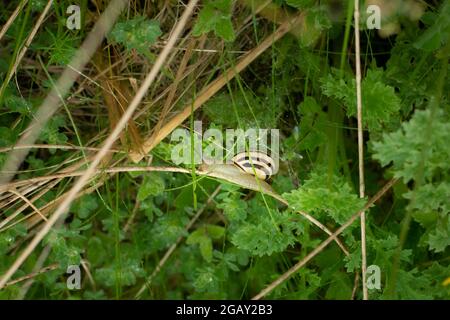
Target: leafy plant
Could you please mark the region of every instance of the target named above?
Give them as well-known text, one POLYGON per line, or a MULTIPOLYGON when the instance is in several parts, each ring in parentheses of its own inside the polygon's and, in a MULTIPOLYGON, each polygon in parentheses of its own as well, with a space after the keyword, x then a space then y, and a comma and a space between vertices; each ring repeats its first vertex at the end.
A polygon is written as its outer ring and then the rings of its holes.
POLYGON ((208 0, 205 4, 199 14, 198 20, 193 30, 193 35, 197 36, 213 31, 215 35, 222 38, 226 41, 233 41, 235 38, 235 34, 231 20, 232 12, 232 1, 228 0, 208 0))
POLYGON ((125 22, 120 22, 115 25, 109 36, 112 42, 123 45, 128 51, 133 49, 145 55, 148 51, 150 46, 155 43, 157 39, 162 33, 158 21, 146 19, 144 16, 137 16, 125 22))
MULTIPOLYGON (((148 91, 143 96, 137 110, 69 208, 0 291, 1 299, 251 299, 267 287, 272 290, 264 296, 270 299, 362 299, 361 266, 366 257, 370 299, 450 299, 450 204, 450 122, 449 115, 450 1, 395 1, 377 1, 383 8, 382 30, 370 30, 362 20, 360 37, 362 89, 363 162, 359 164, 355 70, 356 64, 352 2, 299 0, 254 1, 208 0, 200 2, 148 91), (176 126, 186 129, 189 141, 200 141, 193 123, 202 119, 203 129, 279 129, 281 154, 278 173, 269 179, 263 193, 199 174, 199 166, 175 163, 172 156, 180 142, 168 137, 176 126), (358 219, 321 250, 316 248, 357 213, 389 181, 393 183, 365 212, 366 251, 362 251, 361 227, 358 219), (70 290, 66 285, 68 265, 81 267, 81 290, 70 290), (365 197, 359 197, 360 164, 365 176, 365 197), (298 18, 295 26, 286 22, 298 18)), ((2 169, 13 149, 28 151, 17 172, 0 196, 0 275, 9 270, 37 231, 51 217, 112 132, 153 65, 185 8, 174 1, 132 1, 82 71, 67 65, 107 7, 104 1, 79 1, 83 22, 81 30, 68 30, 65 26, 69 1, 56 1, 39 27, 36 20, 48 1, 27 1, 0 41, 0 155, 2 169), (52 115, 31 145, 14 146, 31 131, 29 127, 39 117, 39 110, 61 75, 75 71, 78 76, 68 94, 57 98, 65 104, 52 115), (25 48, 25 40, 32 35, 31 45, 25 48), (20 51, 26 54, 18 61, 20 51)), ((20 2, 11 0, 0 8, 0 19, 2 26, 20 2)), ((217 141, 201 141, 203 148, 217 141)), ((365 6, 359 8, 364 18, 365 6)))

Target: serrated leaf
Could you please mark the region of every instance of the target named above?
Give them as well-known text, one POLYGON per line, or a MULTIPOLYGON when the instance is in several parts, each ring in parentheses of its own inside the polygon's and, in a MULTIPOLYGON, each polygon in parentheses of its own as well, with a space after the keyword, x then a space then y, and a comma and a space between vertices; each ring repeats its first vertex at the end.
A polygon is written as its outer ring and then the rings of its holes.
POLYGON ((10 95, 5 100, 5 104, 7 108, 9 108, 10 111, 17 112, 21 114, 26 115, 32 112, 32 108, 33 108, 32 104, 28 102, 28 101, 21 97, 10 95))
MULTIPOLYGON (((363 113, 362 117, 364 125, 368 127, 370 131, 376 131, 382 129, 384 125, 396 120, 396 116, 400 110, 400 100, 395 93, 394 88, 384 83, 383 76, 383 71, 379 69, 369 69, 365 77, 362 82, 362 97, 363 113)), ((321 79, 323 93, 329 97, 333 97, 341 101, 347 109, 347 116, 356 117, 356 88, 354 79, 346 79, 332 75, 330 72, 327 76, 321 79)))
POLYGON ((143 201, 150 196, 154 196, 158 195, 164 191, 165 187, 164 179, 159 175, 157 174, 151 173, 147 175, 146 175, 143 182, 140 186, 138 191, 137 198, 139 201, 143 201))
POLYGON ((345 264, 345 265, 347 272, 351 273, 361 268, 361 258, 362 260, 361 254, 361 250, 358 248, 359 249, 351 253, 350 254, 349 256, 345 256, 344 259, 346 263, 345 264))
POLYGON ((435 173, 444 170, 444 172, 450 169, 450 146, 448 142, 450 139, 450 123, 447 121, 448 117, 441 109, 437 112, 436 116, 431 119, 431 114, 429 110, 417 110, 409 122, 405 122, 399 130, 388 134, 384 134, 382 141, 373 143, 374 154, 373 157, 380 162, 383 167, 392 163, 392 167, 395 177, 400 178, 406 183, 412 180, 416 177, 417 173, 423 171, 423 178, 427 181, 431 180, 435 173), (422 161, 426 161, 425 167, 422 161))
POLYGON ((229 196, 228 197, 223 199, 218 205, 218 209, 223 209, 225 216, 232 221, 240 221, 245 220, 246 216, 247 203, 238 198, 239 197, 229 195, 229 193, 225 193, 229 196))
POLYGON ((231 24, 232 1, 228 0, 217 0, 206 2, 203 8, 200 12, 196 23, 193 30, 193 35, 197 36, 213 31, 218 36, 222 38, 226 41, 232 41, 235 39, 235 35, 232 23, 231 24))
POLYGON ((430 232, 428 239, 428 244, 431 250, 433 250, 436 252, 442 252, 448 247, 446 246, 450 246, 450 219, 447 219, 447 223, 438 224, 435 229, 430 232))
POLYGON ((293 209, 305 211, 316 216, 325 214, 334 219, 337 223, 342 224, 348 220, 352 215, 356 213, 364 206, 365 200, 358 197, 342 177, 334 176, 330 180, 325 170, 318 170, 311 173, 310 178, 298 189, 282 195, 289 203, 293 209))
POLYGON ((265 212, 257 221, 246 222, 239 225, 233 232, 231 240, 239 249, 251 252, 254 255, 259 256, 270 255, 276 252, 282 252, 288 247, 294 245, 296 238, 296 234, 300 234, 301 224, 292 221, 292 216, 287 213, 281 213, 275 210, 270 213, 265 212))
MULTIPOLYGON (((46 124, 42 130, 40 134, 40 139, 50 144, 65 144, 69 138, 63 133, 59 130, 66 125, 66 121, 64 116, 60 115, 56 115, 51 117, 46 124)), ((55 153, 56 149, 49 149, 50 153, 55 153)))

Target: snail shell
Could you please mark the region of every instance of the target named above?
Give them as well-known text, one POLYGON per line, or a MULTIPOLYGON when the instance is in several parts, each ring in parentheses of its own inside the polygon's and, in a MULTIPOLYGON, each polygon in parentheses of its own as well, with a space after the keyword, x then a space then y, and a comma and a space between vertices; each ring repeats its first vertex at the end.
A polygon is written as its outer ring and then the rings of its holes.
POLYGON ((232 158, 233 164, 239 168, 243 172, 253 175, 262 180, 266 180, 270 178, 274 174, 275 170, 275 162, 271 157, 264 153, 256 151, 250 151, 248 152, 242 152, 237 154, 232 158))

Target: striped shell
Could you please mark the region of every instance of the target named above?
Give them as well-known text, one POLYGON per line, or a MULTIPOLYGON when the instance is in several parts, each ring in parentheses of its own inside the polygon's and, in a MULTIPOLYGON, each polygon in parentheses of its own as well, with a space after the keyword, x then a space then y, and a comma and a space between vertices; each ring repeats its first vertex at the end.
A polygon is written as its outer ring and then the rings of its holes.
POLYGON ((235 155, 232 159, 233 163, 240 169, 244 172, 253 175, 262 180, 267 180, 271 176, 272 176, 275 170, 275 162, 271 157, 264 153, 260 152, 251 151, 249 152, 242 152, 235 155))

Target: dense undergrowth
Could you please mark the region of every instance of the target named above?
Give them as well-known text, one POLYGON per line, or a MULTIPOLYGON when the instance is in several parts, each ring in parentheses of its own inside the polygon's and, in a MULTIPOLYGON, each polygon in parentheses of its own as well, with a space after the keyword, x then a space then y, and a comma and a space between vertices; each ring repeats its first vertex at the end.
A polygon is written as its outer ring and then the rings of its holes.
MULTIPOLYGON (((277 0, 272 2, 243 0, 202 1, 169 59, 126 130, 103 162, 103 168, 134 166, 126 154, 137 150, 148 135, 164 129, 164 123, 199 95, 203 88, 273 33, 286 18, 305 13, 301 24, 279 39, 179 126, 192 129, 193 120, 202 120, 203 128, 280 128, 280 168, 270 184, 289 204, 289 208, 268 196, 220 181, 190 174, 163 172, 138 172, 100 173, 86 186, 67 214, 35 249, 11 280, 27 277, 0 290, 0 298, 69 299, 165 299, 247 299, 253 297, 318 246, 328 235, 297 213, 304 210, 332 231, 337 230, 391 179, 399 179, 390 190, 366 212, 367 264, 380 267, 380 288, 369 288, 369 299, 449 299, 450 225, 450 129, 449 114, 450 1, 370 1, 382 6, 382 30, 367 30, 365 5, 361 4, 361 43, 364 156, 366 199, 359 198, 353 11, 353 1, 277 0), (81 289, 69 290, 66 283, 68 265, 81 266, 81 289)), ((64 103, 45 126, 12 182, 81 169, 95 151, 113 128, 121 114, 119 104, 126 105, 153 64, 185 6, 176 1, 132 0, 74 85, 64 103)), ((32 0, 25 5, 0 42, 0 166, 7 160, 9 148, 17 142, 46 96, 107 5, 107 0, 55 1, 16 71, 13 64, 48 1, 32 0), (81 7, 81 30, 68 30, 66 8, 75 3, 81 7)), ((266 296, 275 299, 362 299, 360 220, 356 221, 339 236, 349 253, 348 257, 334 241, 266 296)), ((47 217, 74 182, 74 176, 24 183, 0 195, 0 275, 5 273, 43 223, 38 211, 47 217)), ((168 137, 158 144, 138 165, 173 166, 170 155, 175 143, 168 137)), ((4 24, 21 1, 10 1, 0 8, 0 24, 4 24)))

